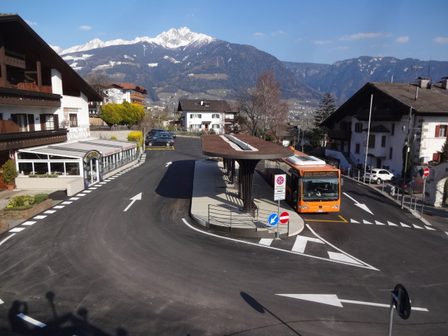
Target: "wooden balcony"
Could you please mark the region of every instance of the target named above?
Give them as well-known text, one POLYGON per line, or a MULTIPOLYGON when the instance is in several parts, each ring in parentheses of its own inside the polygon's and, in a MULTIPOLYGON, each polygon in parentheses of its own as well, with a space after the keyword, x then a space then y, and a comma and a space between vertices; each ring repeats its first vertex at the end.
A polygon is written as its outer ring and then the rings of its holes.
POLYGON ((46 145, 63 142, 67 140, 67 136, 68 130, 64 128, 60 129, 40 131, 32 131, 20 132, 18 128, 10 125, 11 121, 0 121, 0 151, 7 150, 15 150, 23 148, 46 145))

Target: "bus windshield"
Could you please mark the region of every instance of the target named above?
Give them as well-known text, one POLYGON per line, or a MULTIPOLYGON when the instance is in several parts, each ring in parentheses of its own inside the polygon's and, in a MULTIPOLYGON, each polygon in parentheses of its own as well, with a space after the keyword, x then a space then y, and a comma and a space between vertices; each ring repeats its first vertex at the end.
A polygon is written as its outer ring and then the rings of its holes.
POLYGON ((305 172, 303 179, 303 201, 321 201, 339 200, 339 181, 338 177, 337 172, 305 172))

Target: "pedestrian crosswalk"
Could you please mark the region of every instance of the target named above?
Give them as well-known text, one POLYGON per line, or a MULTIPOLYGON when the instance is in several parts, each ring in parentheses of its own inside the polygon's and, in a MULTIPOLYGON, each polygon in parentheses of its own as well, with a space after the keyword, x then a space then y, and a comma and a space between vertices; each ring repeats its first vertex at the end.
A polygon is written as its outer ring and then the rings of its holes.
POLYGON ((420 230, 436 231, 436 229, 430 224, 418 224, 418 225, 414 223, 404 223, 400 221, 394 222, 388 220, 382 221, 377 220, 355 219, 351 218, 348 222, 352 224, 369 225, 373 225, 386 227, 399 228, 413 229, 420 230))

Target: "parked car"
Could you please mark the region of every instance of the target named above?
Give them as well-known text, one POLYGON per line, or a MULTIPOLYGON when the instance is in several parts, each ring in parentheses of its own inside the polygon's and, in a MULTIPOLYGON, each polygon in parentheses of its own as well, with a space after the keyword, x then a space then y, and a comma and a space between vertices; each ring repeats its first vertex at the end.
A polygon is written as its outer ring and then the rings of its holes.
POLYGON ((159 132, 154 135, 150 138, 145 139, 145 144, 148 146, 173 146, 174 144, 174 140, 170 133, 165 131, 161 132, 159 132))
POLYGON ((372 170, 365 173, 364 176, 366 180, 366 181, 373 182, 379 184, 383 182, 390 181, 394 178, 394 174, 385 169, 379 168, 373 168, 372 170))

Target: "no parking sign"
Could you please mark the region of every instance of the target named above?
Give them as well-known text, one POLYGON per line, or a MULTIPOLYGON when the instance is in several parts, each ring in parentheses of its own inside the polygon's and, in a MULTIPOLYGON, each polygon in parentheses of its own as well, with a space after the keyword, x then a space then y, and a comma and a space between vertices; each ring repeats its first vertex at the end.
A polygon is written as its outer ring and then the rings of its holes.
POLYGON ((274 176, 274 200, 283 200, 285 199, 286 185, 286 174, 278 174, 274 176))

